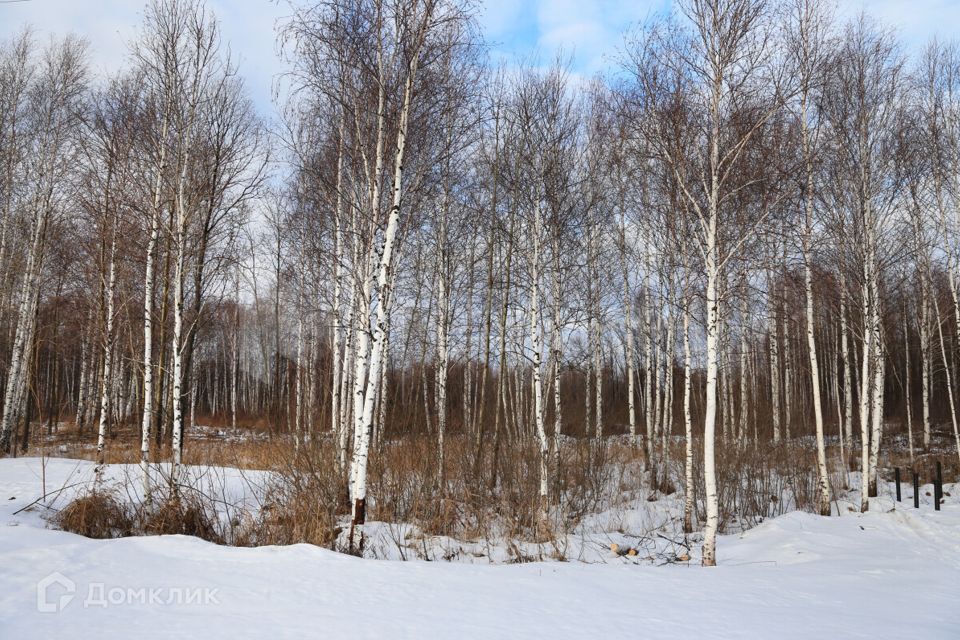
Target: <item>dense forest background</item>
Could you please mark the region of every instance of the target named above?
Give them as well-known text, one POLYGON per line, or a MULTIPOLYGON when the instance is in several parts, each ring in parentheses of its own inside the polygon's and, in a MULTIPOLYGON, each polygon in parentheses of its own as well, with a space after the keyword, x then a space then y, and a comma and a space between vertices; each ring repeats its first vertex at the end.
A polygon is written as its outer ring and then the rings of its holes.
POLYGON ((278 117, 257 112, 213 14, 196 0, 152 0, 122 71, 107 78, 90 74, 87 43, 71 34, 41 42, 28 28, 0 45, 0 449, 14 455, 61 431, 96 442, 101 464, 117 440, 136 442, 143 468, 168 457, 178 466, 197 424, 251 428, 330 461, 349 495, 354 525, 364 524, 368 459, 385 465, 389 442, 419 442, 439 494, 461 469, 466 486, 501 487, 513 472, 512 449, 528 447, 539 504, 558 502, 571 473, 592 469, 561 456, 566 437, 584 442, 624 436, 641 449, 653 486, 685 485, 686 524, 703 519, 708 545, 718 526, 717 450, 731 466, 744 464, 744 453, 800 444, 811 453, 815 509, 830 514, 830 467, 863 472, 863 509, 874 487, 882 442, 905 443, 910 460, 940 438, 959 445, 955 396, 960 342, 960 49, 939 41, 908 57, 892 29, 863 15, 841 24, 821 0, 684 0, 626 33, 614 70, 596 79, 571 75, 565 57, 499 66, 490 64, 472 3, 456 0, 334 0, 294 5, 276 33, 288 69, 278 117), (706 503, 699 518, 692 500, 700 482, 706 503))

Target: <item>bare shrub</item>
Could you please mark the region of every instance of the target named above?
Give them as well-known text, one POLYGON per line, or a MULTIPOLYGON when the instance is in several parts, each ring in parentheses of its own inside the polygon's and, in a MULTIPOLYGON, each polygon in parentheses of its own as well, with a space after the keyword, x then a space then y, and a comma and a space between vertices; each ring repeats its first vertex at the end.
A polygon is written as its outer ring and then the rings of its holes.
MULTIPOLYGON (((489 441, 478 459, 474 436, 461 433, 448 434, 445 469, 441 479, 433 434, 382 435, 369 469, 368 522, 378 522, 376 546, 367 546, 367 555, 398 557, 452 560, 471 553, 478 558, 498 552, 517 562, 550 558, 565 559, 570 544, 588 533, 579 525, 598 514, 611 530, 626 533, 627 514, 643 499, 662 499, 684 489, 684 444, 681 438, 672 439, 666 463, 659 463, 653 488, 643 447, 624 435, 598 440, 590 438, 561 437, 559 452, 551 450, 549 498, 545 502, 539 494, 540 451, 532 440, 505 436, 495 446, 489 441)), ((216 440, 217 435, 193 442, 190 459, 241 469, 267 470, 255 482, 256 505, 250 501, 250 492, 236 505, 216 467, 198 469, 182 477, 175 493, 169 490, 170 477, 158 483, 151 503, 127 506, 138 498, 93 491, 69 504, 55 520, 60 528, 92 537, 105 538, 129 535, 185 534, 222 544, 246 546, 307 543, 334 549, 350 513, 346 473, 337 463, 336 442, 326 434, 315 435, 295 450, 289 438, 243 440, 227 445, 216 440)), ((738 532, 795 509, 817 512, 815 449, 811 440, 802 438, 782 443, 717 443, 721 531, 738 532)), ((703 443, 695 439, 693 496, 697 521, 704 522, 703 443)), ((880 462, 880 476, 892 478, 893 466, 909 469, 908 450, 892 438, 880 462)), ((832 488, 838 495, 847 489, 847 473, 840 469, 837 442, 828 451, 832 488)), ((657 518, 656 531, 665 535, 680 531, 679 516, 671 506, 657 518)), ((936 449, 928 454, 916 453, 915 466, 928 478, 935 459, 943 458, 936 449)), ((944 477, 954 472, 952 459, 945 457, 944 477)), ((679 544, 690 545, 686 536, 679 544)))
POLYGON ((226 540, 222 530, 222 526, 212 505, 204 499, 193 494, 182 495, 178 494, 167 498, 158 504, 146 506, 140 510, 137 525, 138 533, 149 535, 185 535, 197 537, 218 544, 223 544, 226 540))
POLYGON ((272 466, 278 469, 265 492, 265 499, 257 517, 238 536, 237 543, 245 546, 307 543, 332 549, 340 531, 336 517, 349 513, 349 502, 346 494, 344 478, 333 463, 332 454, 319 445, 304 450, 298 455, 289 455, 280 460, 272 460, 272 466))
POLYGON ((55 516, 54 522, 60 529, 90 538, 105 539, 121 537, 131 535, 134 528, 134 519, 130 508, 111 494, 100 491, 94 491, 74 499, 55 516))
MULTIPOLYGON (((718 474, 718 495, 721 532, 731 532, 749 529, 769 518, 795 510, 818 512, 816 467, 814 463, 815 450, 800 440, 775 445, 771 443, 737 445, 733 443, 720 444, 716 451, 718 474)), ((694 445, 694 464, 696 517, 700 522, 704 521, 703 455, 701 442, 694 445)), ((683 463, 681 456, 673 468, 678 484, 682 486, 683 463)))

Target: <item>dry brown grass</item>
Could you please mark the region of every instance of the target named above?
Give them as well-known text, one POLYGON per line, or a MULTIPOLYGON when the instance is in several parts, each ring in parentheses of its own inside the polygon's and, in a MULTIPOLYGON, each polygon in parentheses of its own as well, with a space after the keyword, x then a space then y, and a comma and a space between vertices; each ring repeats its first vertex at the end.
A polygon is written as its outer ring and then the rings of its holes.
POLYGON ((138 512, 137 525, 137 533, 148 535, 185 535, 197 537, 221 545, 227 540, 221 530, 222 526, 208 501, 194 495, 185 497, 179 494, 168 497, 157 504, 144 505, 138 512))
POLYGON ((158 502, 136 505, 101 490, 95 490, 72 499, 53 519, 54 523, 63 530, 96 539, 107 539, 138 535, 189 535, 219 544, 225 543, 226 539, 221 530, 221 524, 208 504, 199 496, 181 497, 168 497, 158 502))
POLYGON ((103 539, 127 536, 133 534, 135 519, 128 504, 107 493, 95 491, 72 501, 56 515, 54 522, 60 529, 90 538, 103 539))
MULTIPOLYGON (((591 438, 564 438, 559 455, 550 454, 550 499, 546 505, 539 495, 539 451, 532 442, 503 439, 495 452, 490 438, 478 460, 473 438, 458 433, 447 437, 445 471, 440 478, 435 438, 428 433, 384 439, 370 457, 367 520, 412 526, 415 537, 445 536, 464 541, 515 541, 559 544, 585 517, 611 509, 620 509, 648 487, 650 476, 641 447, 622 436, 598 442, 591 438)), ((350 511, 345 470, 338 468, 333 440, 324 434, 295 452, 290 437, 270 438, 255 429, 248 436, 228 430, 205 430, 187 440, 185 463, 274 471, 270 484, 264 488, 261 509, 221 523, 213 500, 198 489, 184 486, 175 498, 156 497, 153 504, 127 511, 118 498, 96 492, 81 497, 61 512, 57 522, 62 528, 93 537, 145 534, 186 534, 223 544, 256 545, 307 543, 333 548, 350 511)), ((737 531, 797 508, 813 512, 817 509, 815 454, 810 438, 774 446, 770 443, 740 447, 719 442, 717 450, 721 531, 737 531)), ((684 444, 680 439, 672 441, 667 464, 656 464, 651 500, 683 491, 684 444)), ((914 464, 928 482, 932 477, 933 460, 940 460, 948 483, 960 471, 949 439, 939 433, 932 453, 918 453, 914 464)), ((892 480, 892 468, 899 465, 908 484, 910 459, 898 435, 892 435, 881 449, 881 476, 892 480)), ((130 429, 108 443, 108 462, 135 463, 139 458, 136 434, 130 429)), ((93 458, 83 438, 67 429, 56 439, 44 443, 45 449, 74 457, 93 458)), ((696 519, 704 522, 702 447, 696 441, 694 460, 696 519)), ((848 489, 836 445, 827 451, 834 493, 848 489)), ((855 452, 848 452, 848 462, 856 460, 855 452)))
POLYGON ((333 462, 334 451, 330 442, 322 440, 297 453, 273 450, 269 468, 277 471, 266 493, 266 499, 257 517, 241 533, 239 543, 245 545, 281 545, 305 543, 332 548, 340 532, 337 518, 350 513, 345 477, 333 462))
MULTIPOLYGON (((284 459, 290 448, 290 439, 285 437, 270 438, 266 432, 244 427, 233 431, 228 428, 216 431, 206 429, 200 433, 186 433, 183 457, 184 463, 190 465, 207 465, 232 467, 243 469, 274 469, 279 461, 284 459)), ((37 430, 29 451, 29 455, 44 455, 92 461, 96 459, 95 436, 89 430, 84 434, 78 433, 74 425, 67 423, 50 436, 37 430)), ((137 464, 140 460, 140 433, 130 425, 114 428, 109 436, 105 450, 105 463, 110 464, 137 464)), ((158 448, 152 442, 151 453, 154 460, 168 460, 172 457, 169 442, 158 448)))

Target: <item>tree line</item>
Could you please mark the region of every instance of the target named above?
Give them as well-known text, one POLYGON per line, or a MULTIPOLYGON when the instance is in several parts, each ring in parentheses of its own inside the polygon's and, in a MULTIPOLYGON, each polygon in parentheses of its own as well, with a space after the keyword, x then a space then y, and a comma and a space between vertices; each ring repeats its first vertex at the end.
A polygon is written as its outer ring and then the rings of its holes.
POLYGON ((684 447, 685 530, 693 530, 694 456, 700 444, 705 494, 704 564, 714 564, 718 520, 716 450, 809 440, 815 449, 820 513, 831 514, 830 465, 862 474, 862 510, 877 491, 878 460, 885 430, 905 431, 909 455, 928 448, 942 423, 960 450, 955 395, 960 324, 960 170, 960 49, 935 41, 911 56, 892 30, 863 14, 841 23, 826 0, 685 0, 625 33, 614 68, 603 77, 581 78, 566 58, 493 65, 477 23, 478 7, 466 0, 335 0, 294 4, 276 32, 285 63, 280 111, 271 120, 254 105, 213 14, 198 0, 151 0, 120 73, 94 78, 87 66, 88 44, 71 35, 41 44, 28 28, 0 46, 0 380, 3 390, 0 449, 27 450, 32 426, 52 433, 68 422, 95 438, 101 466, 110 433, 127 426, 139 436, 145 493, 151 490, 151 466, 169 454, 175 479, 190 430, 198 423, 259 424, 306 455, 320 438, 330 441, 352 508, 351 540, 361 540, 366 510, 368 463, 385 445, 414 433, 435 438, 436 486, 443 493, 450 437, 467 440, 477 483, 497 487, 497 453, 519 441, 537 447, 542 507, 561 499, 556 483, 563 439, 625 437, 643 449, 652 487, 667 471, 673 442, 684 447))

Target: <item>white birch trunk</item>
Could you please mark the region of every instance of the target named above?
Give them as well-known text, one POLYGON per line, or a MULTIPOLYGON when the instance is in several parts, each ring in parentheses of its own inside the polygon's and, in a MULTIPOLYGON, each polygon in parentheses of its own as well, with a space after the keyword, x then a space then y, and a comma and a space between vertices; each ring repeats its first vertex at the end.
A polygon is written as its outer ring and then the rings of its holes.
MULTIPOLYGON (((435 374, 438 451, 438 484, 443 491, 445 472, 445 439, 447 427, 447 382, 449 366, 448 326, 449 310, 449 293, 446 272, 446 252, 444 247, 439 253, 438 259, 441 263, 438 280, 437 346, 438 354, 435 374)), ((441 237, 445 237, 445 221, 442 225, 441 237)))
POLYGON ((105 288, 105 330, 103 352, 103 378, 100 401, 100 416, 98 430, 96 475, 98 482, 102 477, 105 462, 104 453, 107 431, 110 419, 112 372, 114 349, 114 296, 116 277, 115 271, 116 237, 118 221, 118 217, 114 215, 111 231, 107 282, 105 288))
POLYGON ((715 458, 715 434, 717 405, 718 339, 719 335, 717 285, 719 278, 719 267, 717 258, 716 231, 717 224, 715 202, 711 202, 711 209, 705 246, 707 283, 706 292, 707 319, 706 328, 706 356, 707 362, 706 395, 704 425, 704 465, 706 504, 706 518, 703 547, 703 565, 708 566, 716 566, 716 539, 719 523, 719 510, 715 458))
POLYGON ((653 304, 650 286, 650 274, 652 270, 652 257, 648 247, 646 269, 644 277, 645 297, 645 371, 644 398, 645 420, 645 448, 647 468, 652 471, 653 453, 653 380, 654 371, 652 366, 653 356, 652 331, 652 308, 653 304))
POLYGON ((345 469, 346 457, 346 439, 340 441, 339 436, 344 426, 341 420, 341 405, 342 397, 341 380, 344 368, 348 361, 348 355, 340 352, 343 339, 343 332, 341 303, 342 289, 341 277, 342 243, 342 205, 343 146, 344 124, 341 119, 338 140, 337 170, 334 218, 334 249, 332 259, 332 275, 334 288, 332 313, 331 362, 332 373, 331 394, 331 432, 341 445, 337 459, 341 470, 345 469))
POLYGON ((810 145, 810 132, 808 126, 808 85, 804 82, 801 104, 801 126, 803 153, 805 161, 806 178, 805 185, 805 217, 802 242, 804 265, 804 274, 806 313, 806 331, 810 373, 810 378, 815 420, 820 514, 824 516, 831 515, 829 480, 826 459, 823 410, 821 402, 819 364, 816 347, 814 319, 814 306, 811 246, 813 238, 814 186, 814 168, 810 145))
POLYGON ((159 158, 154 185, 150 224, 150 231, 146 254, 146 262, 144 280, 143 324, 144 344, 143 369, 144 373, 143 388, 143 409, 141 425, 141 433, 140 460, 144 500, 150 503, 151 485, 149 465, 150 457, 151 430, 153 422, 153 310, 155 258, 156 247, 159 237, 161 210, 161 195, 163 176, 166 169, 166 142, 169 118, 166 111, 161 129, 159 158))
POLYGON ((553 314, 552 340, 553 362, 553 382, 554 416, 553 443, 559 473, 562 426, 563 417, 561 399, 562 353, 561 299, 562 295, 560 277, 560 245, 558 237, 559 232, 555 231, 553 235, 554 266, 552 276, 553 298, 552 304, 553 314))
MULTIPOLYGON (((789 442, 791 438, 791 423, 793 408, 792 398, 793 384, 793 378, 792 374, 793 360, 791 344, 790 325, 789 318, 784 307, 783 320, 783 352, 784 374, 783 382, 784 404, 783 427, 783 436, 786 442, 789 442)), ((782 301, 785 308, 785 301, 782 301)))
POLYGON ((690 298, 685 299, 683 314, 684 369, 684 393, 683 397, 685 438, 685 465, 684 506, 683 527, 685 535, 693 532, 692 524, 694 508, 694 481, 693 466, 694 462, 692 418, 691 409, 691 390, 692 358, 690 342, 690 314, 689 310, 690 298))
POLYGON ((861 512, 866 512, 869 508, 870 454, 870 431, 869 416, 871 379, 870 375, 873 350, 873 335, 870 302, 866 283, 869 278, 869 267, 865 266, 865 282, 863 287, 864 335, 861 368, 860 391, 861 458, 861 512))
MULTIPOLYGON (((813 399, 816 434, 818 481, 820 514, 826 516, 831 515, 829 478, 827 470, 823 412, 821 403, 819 365, 816 349, 814 329, 814 309, 812 271, 810 264, 809 247, 809 234, 805 241, 805 269, 806 329, 810 371, 810 381, 813 399)), ((808 202, 808 216, 812 203, 808 202)))
MULTIPOLYGON (((400 220, 403 170, 403 163, 407 140, 407 129, 413 95, 413 84, 419 59, 419 49, 412 58, 405 82, 396 141, 392 202, 385 233, 379 252, 379 266, 377 276, 379 303, 376 309, 362 317, 370 321, 369 329, 365 327, 361 337, 374 333, 369 356, 369 371, 378 373, 383 356, 386 339, 388 309, 384 306, 389 296, 389 289, 392 281, 393 253, 400 220)), ((367 371, 366 344, 357 354, 357 401, 355 405, 355 445, 351 467, 353 508, 349 545, 362 547, 362 527, 365 520, 366 498, 366 480, 374 404, 380 381, 377 375, 367 376, 365 392, 360 384, 367 371)), ((372 205, 377 207, 378 197, 373 197, 372 205)), ((365 286, 369 288, 371 277, 365 280, 365 286)), ((381 90, 381 115, 383 95, 381 90)))
POLYGON ((905 306, 903 313, 904 350, 905 358, 905 378, 904 383, 906 411, 906 419, 908 434, 908 446, 911 468, 914 464, 914 445, 913 434, 912 411, 911 374, 911 367, 909 329, 906 307, 905 306))
POLYGON ((534 398, 534 426, 540 453, 540 484, 539 491, 541 502, 545 507, 548 494, 548 462, 549 452, 545 429, 542 374, 542 346, 543 342, 540 318, 539 291, 540 263, 540 245, 541 213, 539 201, 534 206, 533 228, 531 234, 530 277, 531 281, 529 297, 529 329, 531 337, 532 383, 532 390, 534 398))
MULTIPOLYGON (((840 326, 841 356, 843 367, 843 394, 844 402, 843 435, 846 450, 852 453, 853 449, 853 442, 852 438, 853 424, 852 368, 847 321, 847 298, 845 277, 841 266, 840 283, 840 326)), ((843 463, 844 479, 849 469, 849 462, 844 458, 843 463)))
POLYGON ((744 289, 741 299, 741 307, 740 314, 741 318, 739 366, 740 405, 739 420, 738 446, 744 447, 746 443, 749 414, 747 379, 747 356, 749 347, 747 337, 747 332, 749 312, 748 306, 749 302, 746 283, 746 277, 744 274, 744 289))
POLYGON ((768 277, 769 285, 768 323, 769 329, 769 355, 770 365, 771 407, 773 431, 773 443, 779 443, 781 439, 780 406, 780 375, 779 352, 779 332, 777 318, 777 312, 778 306, 775 299, 776 294, 772 274, 768 277))

